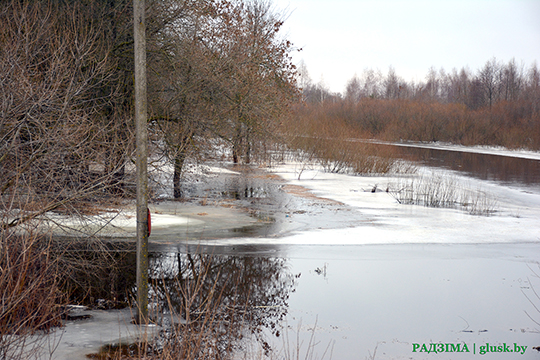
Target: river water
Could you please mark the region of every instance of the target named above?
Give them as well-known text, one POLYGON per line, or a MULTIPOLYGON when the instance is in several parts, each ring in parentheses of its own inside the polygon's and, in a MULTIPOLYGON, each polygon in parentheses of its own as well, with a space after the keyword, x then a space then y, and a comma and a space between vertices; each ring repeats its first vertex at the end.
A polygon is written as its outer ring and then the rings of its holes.
MULTIPOLYGON (((200 242, 182 236, 174 241, 169 230, 166 240, 152 239, 151 273, 154 279, 210 279, 215 286, 202 286, 201 298, 206 299, 217 290, 228 309, 233 304, 246 304, 239 319, 229 314, 227 322, 236 319, 243 327, 238 358, 261 359, 266 351, 272 359, 323 359, 467 359, 478 357, 486 350, 526 349, 521 352, 495 352, 488 355, 490 359, 538 359, 539 353, 532 348, 540 345, 540 273, 540 232, 536 239, 522 241, 518 233, 510 234, 506 242, 438 243, 429 238, 419 243, 400 243, 399 238, 409 235, 396 229, 394 243, 377 244, 377 229, 389 230, 384 221, 375 221, 365 214, 376 208, 378 204, 358 210, 341 203, 284 194, 283 185, 257 176, 232 178, 221 184, 215 196, 232 199, 250 210, 253 217, 264 220, 252 226, 239 228, 236 237, 229 235, 222 241, 215 236, 220 232, 197 232, 200 242), (312 234, 309 229, 325 229, 326 241, 313 245, 296 244, 288 240, 292 234, 312 234), (336 229, 353 229, 363 224, 373 222, 375 231, 352 232, 358 239, 358 244, 331 245, 345 233, 336 229), (434 354, 423 351, 443 348, 451 352, 434 354), (364 237, 373 237, 373 245, 364 237)), ((518 189, 520 194, 540 196, 540 161, 516 157, 399 145, 400 157, 431 167, 438 167, 480 180, 518 189)), ((421 210, 412 206, 406 209, 408 216, 433 216, 444 219, 446 209, 421 210)), ((159 293, 175 287, 164 281, 152 291, 159 293)), ((482 222, 482 218, 464 214, 459 219, 482 222)), ((180 296, 177 304, 180 314, 185 314, 180 296)), ((360 191, 351 177, 350 191, 360 191)), ((503 221, 521 221, 518 215, 514 217, 503 221)), ((209 182, 207 187, 215 190, 216 184, 209 182)), ((202 302, 193 299, 194 307, 202 302)), ((238 337, 238 330, 230 331, 238 337)))
POLYGON ((380 144, 377 146, 386 147, 391 147, 397 151, 397 155, 406 160, 410 160, 427 166, 452 170, 464 175, 483 180, 494 181, 507 185, 517 185, 536 188, 540 188, 540 159, 528 158, 525 155, 513 154, 506 152, 497 153, 495 150, 493 153, 479 152, 473 151, 469 148, 438 148, 425 145, 400 143, 402 144, 380 144))

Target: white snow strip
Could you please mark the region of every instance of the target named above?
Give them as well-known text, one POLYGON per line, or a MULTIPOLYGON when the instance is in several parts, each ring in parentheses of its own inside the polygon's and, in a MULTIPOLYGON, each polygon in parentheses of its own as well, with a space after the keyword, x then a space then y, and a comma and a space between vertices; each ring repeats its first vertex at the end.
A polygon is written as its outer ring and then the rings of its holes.
MULTIPOLYGON (((136 229, 136 212, 132 211, 126 211, 121 213, 111 212, 95 216, 88 217, 83 221, 76 218, 59 216, 52 214, 48 216, 50 223, 54 223, 58 228, 57 232, 63 232, 59 229, 70 229, 77 230, 88 229, 101 230, 101 235, 120 235, 124 236, 135 233, 136 229)), ((152 232, 154 231, 170 227, 179 226, 195 226, 204 224, 204 221, 198 220, 188 217, 169 214, 161 214, 153 213, 151 219, 152 232)))

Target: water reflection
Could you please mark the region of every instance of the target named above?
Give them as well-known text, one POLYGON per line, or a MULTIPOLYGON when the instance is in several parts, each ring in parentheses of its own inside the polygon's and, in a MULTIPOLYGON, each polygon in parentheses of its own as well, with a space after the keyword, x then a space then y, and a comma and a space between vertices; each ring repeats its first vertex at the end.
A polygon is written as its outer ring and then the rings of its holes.
POLYGON ((266 188, 261 186, 255 187, 247 185, 243 186, 239 185, 232 189, 224 191, 221 193, 224 198, 229 198, 237 200, 240 200, 252 198, 265 198, 269 196, 269 192, 266 188))
MULTIPOLYGON (((294 292, 299 276, 292 273, 287 259, 279 255, 273 247, 259 247, 240 245, 215 249, 186 246, 182 247, 153 249, 149 258, 149 311, 151 319, 161 327, 159 338, 149 346, 150 351, 166 354, 174 354, 174 358, 227 358, 244 347, 254 345, 251 341, 254 337, 267 354, 272 350, 266 338, 269 334, 280 336, 280 324, 289 312, 289 295, 294 292)), ((99 243, 99 247, 86 248, 81 241, 70 247, 66 261, 75 262, 80 265, 71 269, 66 282, 66 290, 70 291, 73 303, 84 304, 92 308, 115 308, 134 303, 136 291, 135 273, 136 263, 134 243, 107 242, 99 243)))
MULTIPOLYGON (((155 320, 164 325, 154 346, 158 358, 232 358, 231 354, 248 348, 251 333, 265 351, 287 349, 301 351, 307 358, 324 353, 328 344, 334 344, 332 358, 345 359, 366 357, 378 347, 382 358, 420 358, 411 352, 411 343, 428 343, 434 339, 450 343, 485 343, 508 342, 536 346, 538 337, 534 322, 525 314, 538 314, 524 293, 535 295, 528 279, 540 255, 537 244, 512 244, 473 244, 461 245, 409 244, 348 246, 282 245, 243 245, 166 248, 153 252, 150 259, 151 311, 155 320), (308 346, 315 331, 315 347, 308 346), (274 337, 265 339, 264 333, 272 333, 274 337), (475 333, 466 332, 469 323, 475 333)), ((127 247, 118 248, 115 244, 99 245, 110 250, 109 254, 87 256, 88 251, 80 245, 70 248, 79 260, 86 256, 87 275, 97 277, 91 282, 103 288, 94 296, 105 296, 112 285, 105 272, 121 268, 128 274, 134 274, 135 264, 133 254, 127 247), (111 263, 124 258, 125 264, 107 267, 106 258, 111 263), (93 269, 102 266, 106 271, 92 274, 93 269)), ((133 278, 125 282, 129 291, 136 286, 133 278)), ((529 359, 536 354, 531 351, 524 356, 529 359)))
POLYGON ((258 200, 275 197, 279 190, 279 185, 274 181, 263 171, 249 167, 236 167, 231 169, 235 173, 222 173, 218 176, 199 179, 201 182, 188 183, 184 185, 185 188, 184 193, 187 198, 198 198, 248 200, 258 200))
POLYGON ((278 324, 287 315, 289 294, 294 291, 296 277, 288 269, 287 260, 280 258, 216 255, 197 253, 153 253, 150 259, 150 287, 154 310, 160 322, 172 330, 164 336, 165 350, 175 354, 181 354, 181 358, 191 356, 206 356, 210 352, 218 352, 222 355, 230 354, 241 345, 241 340, 248 335, 254 335, 266 352, 270 351, 270 347, 263 336, 263 332, 269 331, 279 337, 278 324))
POLYGON ((126 307, 129 303, 131 295, 130 291, 134 286, 136 279, 135 271, 136 265, 136 246, 134 242, 121 242, 83 239, 81 240, 59 237, 53 247, 53 251, 57 253, 60 278, 63 284, 64 291, 69 295, 70 301, 74 304, 86 305, 91 308, 108 309, 117 309, 126 307))

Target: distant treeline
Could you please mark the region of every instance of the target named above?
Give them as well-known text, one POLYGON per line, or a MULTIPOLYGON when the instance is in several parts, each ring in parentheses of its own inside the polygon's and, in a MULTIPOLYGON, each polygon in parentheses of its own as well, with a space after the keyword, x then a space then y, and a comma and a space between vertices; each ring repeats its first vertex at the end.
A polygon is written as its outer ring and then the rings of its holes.
POLYGON ((498 145, 514 148, 540 149, 540 72, 535 63, 527 68, 523 65, 518 66, 514 60, 505 64, 493 59, 475 73, 464 68, 447 73, 443 70, 430 69, 425 82, 407 83, 391 68, 387 75, 368 69, 359 77, 355 75, 348 83, 344 95, 331 93, 320 84, 313 84, 305 71, 305 66, 300 65, 300 84, 303 88, 303 104, 296 108, 296 122, 295 128, 298 132, 308 122, 336 124, 343 123, 363 136, 393 141, 405 140, 418 141, 440 141, 466 145, 498 145))

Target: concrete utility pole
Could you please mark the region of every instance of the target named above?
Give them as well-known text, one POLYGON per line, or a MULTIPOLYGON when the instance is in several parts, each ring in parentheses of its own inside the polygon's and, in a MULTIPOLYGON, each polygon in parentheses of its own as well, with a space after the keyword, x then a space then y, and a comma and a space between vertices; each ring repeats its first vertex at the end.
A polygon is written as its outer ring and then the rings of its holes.
POLYGON ((147 213, 148 203, 148 181, 147 168, 148 146, 147 115, 147 93, 146 70, 146 46, 145 23, 145 0, 133 0, 134 16, 134 54, 135 76, 135 115, 136 137, 136 166, 137 188, 137 287, 138 315, 136 320, 140 324, 148 324, 148 217, 147 213))

